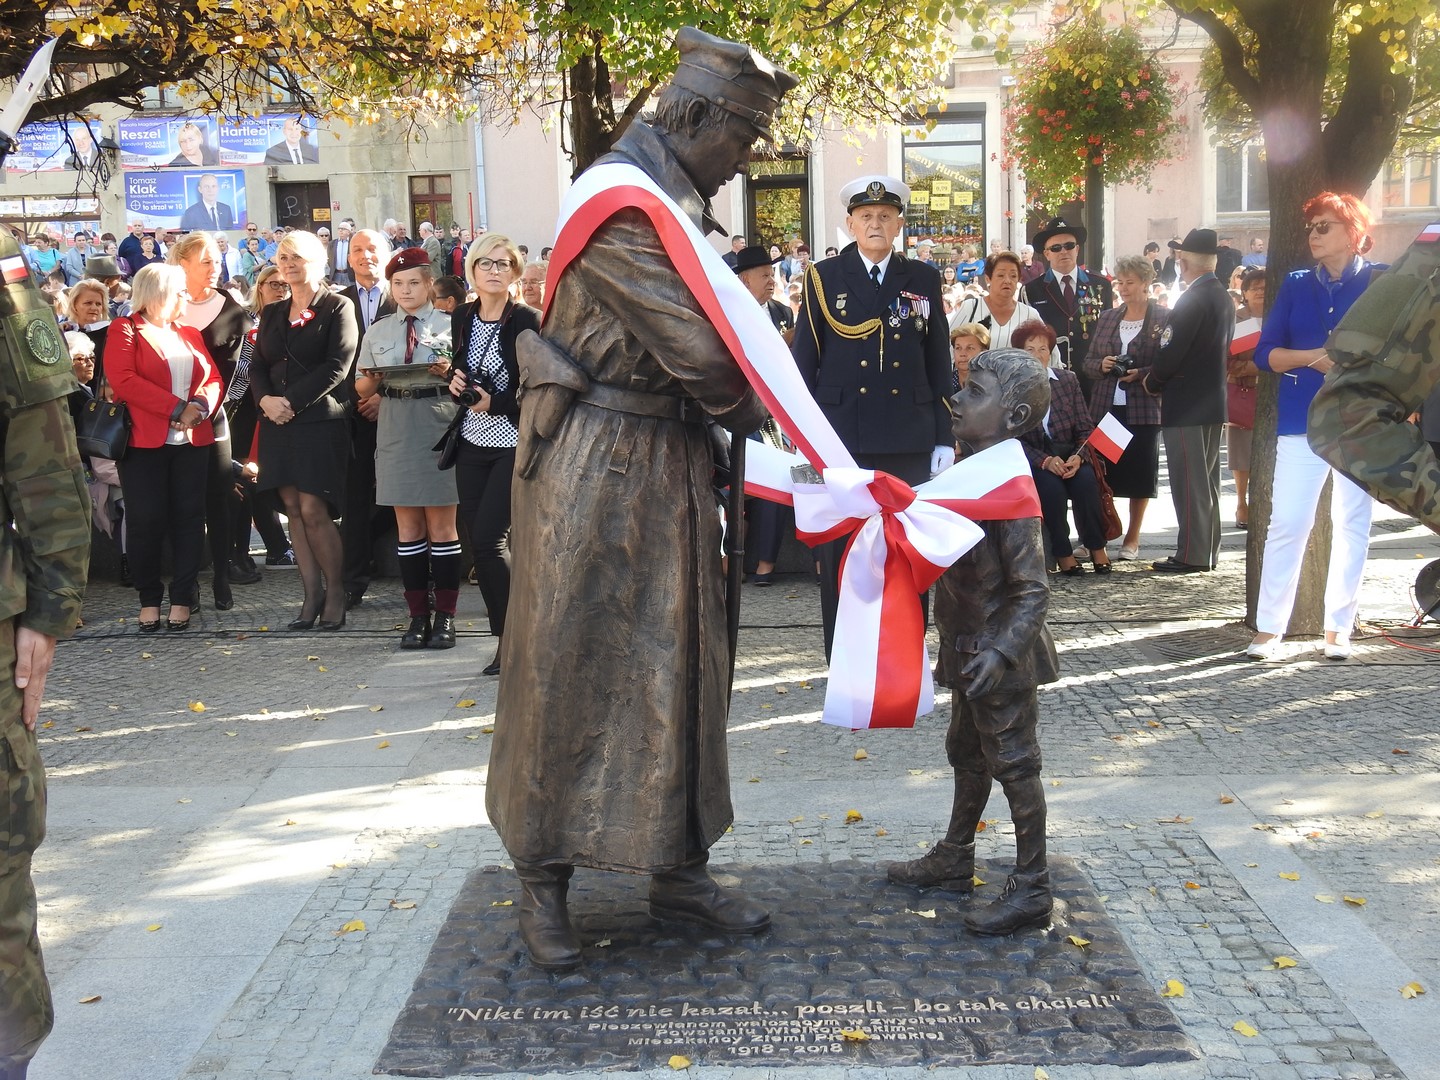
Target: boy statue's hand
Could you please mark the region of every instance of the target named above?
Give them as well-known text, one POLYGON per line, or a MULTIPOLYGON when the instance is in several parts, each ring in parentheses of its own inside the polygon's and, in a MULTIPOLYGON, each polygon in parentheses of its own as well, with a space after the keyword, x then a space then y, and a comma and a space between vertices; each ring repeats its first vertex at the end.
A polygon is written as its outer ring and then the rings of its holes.
POLYGON ((992 648, 983 650, 970 659, 963 668, 961 675, 970 682, 965 692, 967 699, 973 700, 991 693, 997 686, 1007 667, 1007 661, 1001 653, 992 648))

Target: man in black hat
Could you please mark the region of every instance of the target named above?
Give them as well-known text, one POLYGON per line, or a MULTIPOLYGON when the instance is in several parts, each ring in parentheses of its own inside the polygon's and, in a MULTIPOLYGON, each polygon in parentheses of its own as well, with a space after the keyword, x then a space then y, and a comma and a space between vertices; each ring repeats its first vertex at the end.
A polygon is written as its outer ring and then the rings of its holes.
POLYGON ((1212 570, 1218 562, 1221 535, 1219 497, 1220 487, 1219 446, 1226 413, 1227 358, 1235 324, 1234 307, 1224 284, 1214 275, 1219 249, 1214 230, 1192 229, 1183 241, 1170 241, 1180 276, 1187 287, 1173 308, 1155 360, 1142 385, 1150 394, 1163 394, 1161 423, 1178 526, 1176 554, 1152 564, 1157 571, 1186 573, 1212 570))
MULTIPOLYGON (((885 471, 913 486, 924 482, 955 461, 947 400, 951 384, 949 340, 939 270, 893 250, 902 227, 909 188, 893 176, 864 176, 844 186, 840 194, 847 211, 847 227, 856 239, 835 257, 815 264, 808 275, 793 348, 797 366, 825 416, 861 468, 885 471)), ((838 572, 846 542, 843 538, 815 549, 821 568, 821 597, 825 652, 829 658, 838 603, 838 572)))
POLYGON ((1110 282, 1100 275, 1093 275, 1077 265, 1088 234, 1083 225, 1069 223, 1061 218, 1054 218, 1032 238, 1033 247, 1043 254, 1048 266, 1045 273, 1025 286, 1025 299, 1056 332, 1063 361, 1089 387, 1082 368, 1098 316, 1113 306, 1113 291, 1110 282))
POLYGON ((765 248, 760 246, 742 247, 734 254, 733 269, 738 279, 766 310, 772 322, 788 344, 794 340, 794 315, 789 305, 772 299, 776 283, 774 264, 765 248))

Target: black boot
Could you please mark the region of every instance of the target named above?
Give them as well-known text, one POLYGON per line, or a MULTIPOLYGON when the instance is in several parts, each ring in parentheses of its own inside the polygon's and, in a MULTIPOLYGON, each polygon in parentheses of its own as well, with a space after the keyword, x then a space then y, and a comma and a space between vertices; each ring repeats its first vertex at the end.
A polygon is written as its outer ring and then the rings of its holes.
POLYGON ((501 668, 501 647, 499 639, 497 639, 497 647, 494 655, 486 666, 482 671, 482 674, 488 676, 498 676, 501 668))
POLYGON ((402 637, 400 645, 400 649, 423 649, 428 647, 431 637, 431 629, 430 618, 428 614, 413 616, 408 628, 402 637))
POLYGON ((978 824, 989 796, 991 781, 987 774, 957 771, 955 775, 951 817, 945 838, 934 846, 926 855, 912 861, 892 863, 887 868, 887 877, 892 883, 915 887, 938 887, 967 896, 973 893, 975 837, 978 824))
POLYGON ((570 921, 566 904, 568 882, 573 873, 573 867, 563 864, 539 866, 517 863, 516 868, 522 890, 518 919, 520 935, 534 966, 551 970, 562 970, 575 967, 581 960, 581 945, 570 921))
POLYGON ((1050 924, 1053 905, 1046 855, 1046 810, 1043 785, 1038 776, 1002 782, 1016 831, 1017 858, 1015 872, 1009 877, 1000 897, 984 908, 966 917, 965 924, 973 932, 984 935, 1005 935, 1027 928, 1046 927, 1050 924))
POLYGON ((689 857, 679 868, 653 875, 649 892, 650 915, 658 919, 668 919, 697 923, 726 933, 759 933, 770 926, 770 914, 757 903, 715 882, 706 869, 708 851, 689 857))
POLYGON ((216 564, 213 574, 212 589, 216 611, 227 611, 232 609, 234 605, 233 594, 228 573, 229 569, 228 564, 216 564))
POLYGON ((429 649, 447 649, 454 648, 456 644, 455 617, 453 613, 437 612, 434 617, 428 645, 429 649))

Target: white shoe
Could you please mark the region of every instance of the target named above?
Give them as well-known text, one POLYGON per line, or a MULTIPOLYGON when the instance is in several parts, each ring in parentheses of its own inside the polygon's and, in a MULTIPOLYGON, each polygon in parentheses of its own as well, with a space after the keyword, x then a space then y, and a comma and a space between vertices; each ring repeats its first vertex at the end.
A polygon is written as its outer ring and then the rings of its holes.
POLYGON ((1337 660, 1344 660, 1351 657, 1351 646, 1348 635, 1337 634, 1335 643, 1326 642, 1323 647, 1324 656, 1328 659, 1337 660))
POLYGON ((1264 661, 1269 661, 1277 659, 1282 639, 1280 635, 1263 642, 1252 641, 1245 650, 1246 657, 1253 660, 1264 661))
POLYGON ((1134 561, 1138 559, 1139 555, 1139 546, 1121 545, 1116 557, 1118 561, 1134 561))

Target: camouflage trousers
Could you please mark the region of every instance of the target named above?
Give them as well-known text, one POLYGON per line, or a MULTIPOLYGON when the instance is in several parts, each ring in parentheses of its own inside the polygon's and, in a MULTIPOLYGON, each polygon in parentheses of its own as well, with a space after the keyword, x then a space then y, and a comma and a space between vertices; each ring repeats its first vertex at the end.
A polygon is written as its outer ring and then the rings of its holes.
POLYGON ((0 767, 5 789, 0 795, 0 905, 0 1077, 12 1070, 23 1076, 23 1065, 31 1059, 53 1026, 54 1012, 37 933, 37 902, 31 874, 32 855, 44 837, 46 814, 46 779, 35 736, 24 728, 21 718, 22 696, 15 686, 15 619, 0 621, 0 767))

